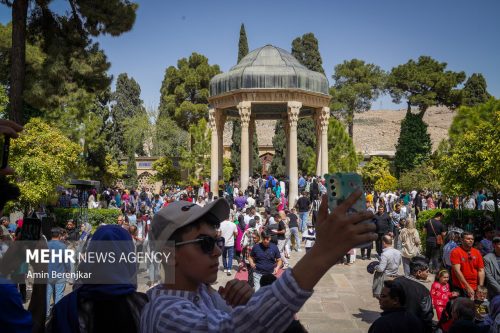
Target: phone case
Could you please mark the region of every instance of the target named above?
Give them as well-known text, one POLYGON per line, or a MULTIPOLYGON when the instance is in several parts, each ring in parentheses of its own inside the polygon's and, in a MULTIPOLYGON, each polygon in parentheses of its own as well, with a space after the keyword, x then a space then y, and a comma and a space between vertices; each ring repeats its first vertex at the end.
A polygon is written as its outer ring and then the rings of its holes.
MULTIPOLYGON (((353 213, 366 211, 366 199, 365 197, 362 179, 360 175, 356 173, 336 173, 332 174, 324 174, 325 181, 325 185, 327 189, 328 206, 331 213, 339 204, 340 204, 348 198, 350 194, 359 189, 362 191, 362 195, 348 211, 348 213, 353 213)), ((357 247, 366 247, 370 245, 370 243, 358 245, 357 247)), ((364 223, 372 223, 371 219, 361 222, 364 223)))

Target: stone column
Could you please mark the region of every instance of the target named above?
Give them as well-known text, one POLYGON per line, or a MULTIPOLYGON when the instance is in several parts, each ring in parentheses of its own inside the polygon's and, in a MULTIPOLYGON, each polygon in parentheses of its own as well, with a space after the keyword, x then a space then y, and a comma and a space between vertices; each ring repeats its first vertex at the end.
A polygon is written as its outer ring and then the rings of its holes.
MULTIPOLYGON (((219 110, 219 118, 217 123, 218 139, 218 153, 219 151, 218 174, 219 180, 223 179, 224 176, 223 171, 223 162, 224 154, 223 137, 224 131, 227 115, 223 114, 223 112, 219 110)), ((212 193, 214 196, 218 196, 217 192, 212 193)))
POLYGON ((211 131, 211 172, 210 187, 212 192, 217 192, 218 186, 218 179, 219 165, 218 167, 219 159, 219 146, 217 122, 218 118, 217 114, 217 110, 212 107, 209 111, 209 124, 211 131))
POLYGON ((251 177, 253 176, 253 152, 254 148, 253 141, 254 134, 256 130, 255 117, 256 116, 251 116, 249 124, 249 162, 248 166, 250 178, 251 177))
POLYGON ((321 172, 322 177, 325 173, 328 173, 328 138, 327 134, 330 114, 330 110, 329 107, 323 107, 320 111, 321 133, 321 162, 322 166, 321 168, 322 174, 321 172))
POLYGON ((238 103, 238 107, 241 123, 241 152, 240 163, 241 161, 240 170, 240 189, 243 193, 247 189, 248 185, 249 175, 249 125, 251 113, 251 102, 246 101, 238 103))
POLYGON ((289 155, 290 147, 290 133, 289 129, 288 112, 287 114, 283 119, 283 125, 285 133, 286 140, 285 153, 285 160, 286 174, 289 175, 290 173, 290 153, 289 155))
POLYGON ((290 101, 288 104, 288 113, 289 135, 289 150, 287 153, 289 156, 289 208, 294 206, 298 196, 298 167, 297 144, 297 125, 299 117, 300 110, 302 106, 301 102, 294 101, 290 101))
POLYGON ((313 118, 314 118, 315 125, 316 145, 316 176, 323 176, 321 172, 322 172, 322 167, 321 160, 322 156, 321 143, 321 130, 320 113, 318 109, 314 114, 313 118))

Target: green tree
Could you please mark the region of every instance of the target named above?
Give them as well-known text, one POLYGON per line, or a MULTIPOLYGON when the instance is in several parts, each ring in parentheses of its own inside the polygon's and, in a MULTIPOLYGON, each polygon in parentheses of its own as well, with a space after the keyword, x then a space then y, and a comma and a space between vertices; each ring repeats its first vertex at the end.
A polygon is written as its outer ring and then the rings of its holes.
POLYGON ((393 191, 397 189, 398 182, 396 178, 389 173, 388 172, 384 172, 379 179, 375 182, 374 186, 374 190, 380 192, 382 192, 393 191))
POLYGON ((406 191, 410 191, 416 189, 429 189, 435 191, 442 189, 438 171, 432 164, 428 162, 421 165, 417 166, 413 169, 402 173, 399 178, 398 183, 398 188, 406 191))
POLYGON ((481 122, 490 120, 494 118, 497 111, 500 110, 500 102, 492 98, 485 103, 472 106, 464 106, 460 107, 457 113, 454 117, 449 130, 450 141, 453 143, 461 139, 463 134, 477 127, 481 122))
POLYGON ((159 117, 167 116, 175 120, 179 127, 185 130, 189 129, 190 125, 195 124, 202 118, 208 118, 208 107, 209 85, 210 79, 221 71, 218 65, 209 65, 208 60, 205 56, 193 52, 188 59, 183 58, 178 61, 177 67, 171 66, 166 69, 164 79, 162 83, 159 110, 159 117))
POLYGON ((467 80, 464 85, 462 92, 462 105, 469 106, 469 107, 484 103, 488 101, 492 97, 487 91, 487 84, 485 79, 482 74, 478 73, 473 73, 467 80))
POLYGON ((185 147, 189 145, 189 133, 186 131, 180 128, 174 120, 167 116, 158 116, 154 127, 153 148, 154 155, 160 156, 164 156, 172 158, 177 158, 181 156, 182 147, 185 147))
POLYGON ((392 98, 394 103, 400 103, 404 99, 407 104, 407 113, 411 113, 411 107, 415 106, 419 108, 419 115, 422 119, 426 111, 431 106, 441 105, 453 108, 457 107, 461 101, 461 91, 455 88, 465 80, 465 72, 446 71, 447 63, 443 62, 439 62, 428 56, 420 56, 417 61, 411 59, 405 64, 393 68, 387 77, 386 88, 392 98))
POLYGON ((313 33, 305 33, 302 37, 298 37, 292 41, 292 51, 291 53, 298 61, 309 69, 313 71, 319 72, 324 74, 324 70, 322 66, 322 59, 319 50, 319 45, 318 41, 313 33))
POLYGON ((332 111, 339 111, 347 120, 349 136, 353 138, 353 125, 355 112, 362 112, 367 111, 371 108, 372 102, 378 98, 383 88, 386 74, 380 67, 373 64, 366 63, 362 60, 356 59, 352 59, 335 66, 333 77, 335 84, 330 89, 330 94, 332 97, 330 107, 332 111))
POLYGON ((228 158, 223 158, 223 178, 225 182, 228 182, 232 176, 233 174, 233 168, 231 164, 231 160, 228 158))
POLYGON ((60 131, 42 120, 38 118, 33 118, 24 126, 24 130, 18 139, 11 141, 11 153, 9 163, 16 171, 16 175, 11 178, 19 187, 21 191, 21 195, 18 200, 20 206, 26 214, 29 208, 37 208, 38 205, 46 203, 48 198, 53 197, 56 192, 56 187, 66 183, 71 172, 75 167, 81 150, 80 146, 72 142, 60 131))
POLYGON ((190 149, 184 148, 181 149, 181 156, 182 158, 180 163, 183 168, 189 170, 189 182, 196 185, 200 184, 202 179, 205 178, 210 177, 210 130, 205 119, 201 118, 196 125, 195 123, 189 127, 189 132, 191 136, 191 142, 190 149))
POLYGON ((245 28, 243 23, 242 22, 240 29, 239 39, 238 48, 238 58, 237 62, 239 63, 242 58, 246 56, 249 52, 249 50, 247 38, 245 28))
POLYGON ((390 173, 390 164, 388 160, 377 156, 373 156, 361 169, 361 173, 363 180, 365 183, 374 185, 378 179, 382 177, 385 174, 390 173))
POLYGON ((361 160, 361 155, 357 154, 353 143, 345 129, 344 125, 334 117, 329 119, 328 134, 328 173, 343 172, 355 172, 361 160))
POLYGON ((286 145, 286 136, 283 121, 278 119, 275 126, 274 136, 272 140, 275 151, 275 155, 273 157, 270 168, 270 172, 273 176, 280 177, 284 177, 287 175, 286 168, 286 156, 287 152, 286 145))
POLYGON ((479 124, 468 131, 461 134, 459 140, 456 140, 449 150, 443 153, 439 167, 443 180, 444 189, 450 193, 457 194, 470 193, 476 190, 485 188, 493 193, 497 219, 497 223, 500 222, 497 203, 498 193, 500 193, 500 144, 500 109, 497 108, 495 115, 489 119, 483 119, 479 124))
POLYGON ((157 172, 153 178, 157 181, 161 181, 165 184, 174 184, 180 180, 180 170, 174 166, 171 158, 164 156, 153 162, 152 168, 157 172))
POLYGON ((136 163, 136 157, 134 152, 133 151, 129 151, 127 155, 125 182, 125 185, 129 188, 137 188, 138 186, 137 170, 136 163))
POLYGON ((143 144, 145 137, 145 125, 148 123, 147 114, 140 96, 141 90, 139 85, 133 78, 129 78, 126 73, 122 73, 117 77, 116 89, 112 96, 112 100, 113 104, 111 110, 113 122, 113 138, 121 154, 125 155, 129 155, 129 149, 134 153, 143 154, 143 144))
POLYGON ((26 69, 25 71, 26 53, 27 29, 41 32, 47 38, 54 35, 67 37, 69 42, 77 45, 84 40, 88 41, 89 37, 107 33, 116 36, 131 29, 135 20, 136 4, 129 1, 121 0, 100 1, 94 0, 68 0, 71 10, 67 16, 62 16, 50 10, 50 0, 31 1, 27 0, 0 0, 0 2, 12 9, 12 44, 10 56, 10 89, 9 93, 10 101, 9 117, 16 122, 23 122, 24 103, 23 96, 25 87, 26 69), (28 16, 30 24, 27 28, 28 16))
POLYGON ((429 159, 431 154, 432 145, 430 137, 427 131, 428 126, 423 120, 421 116, 410 112, 406 114, 401 123, 400 135, 397 143, 394 163, 396 171, 396 176, 399 177, 403 172, 411 170, 429 159))

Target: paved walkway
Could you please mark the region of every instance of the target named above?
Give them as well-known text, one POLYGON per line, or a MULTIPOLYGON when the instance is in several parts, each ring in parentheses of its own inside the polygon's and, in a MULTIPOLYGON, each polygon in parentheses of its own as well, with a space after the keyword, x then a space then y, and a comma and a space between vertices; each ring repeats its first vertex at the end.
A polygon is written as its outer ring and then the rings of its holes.
MULTIPOLYGON (((326 275, 322 278, 314 290, 314 294, 306 303, 298 314, 298 318, 310 333, 330 332, 343 333, 356 333, 367 332, 371 323, 379 317, 380 309, 377 300, 372 297, 371 285, 373 276, 367 273, 366 266, 371 261, 365 261, 358 258, 351 266, 337 265, 330 269, 326 275)), ((235 275, 229 277, 220 271, 218 281, 214 288, 218 289, 219 285, 223 285, 235 275)), ((300 259, 305 252, 293 252, 290 261, 291 267, 300 259)))

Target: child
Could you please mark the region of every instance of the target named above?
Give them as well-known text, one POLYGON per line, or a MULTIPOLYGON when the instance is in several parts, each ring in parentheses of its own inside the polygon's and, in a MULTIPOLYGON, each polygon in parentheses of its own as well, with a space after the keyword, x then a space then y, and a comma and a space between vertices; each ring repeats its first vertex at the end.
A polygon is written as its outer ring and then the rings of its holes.
POLYGON ((481 323, 485 320, 489 313, 489 302, 486 298, 487 294, 487 288, 483 286, 478 286, 477 290, 475 294, 475 299, 474 301, 476 313, 475 318, 476 323, 481 323))
POLYGON ((431 290, 431 296, 433 305, 436 311, 438 321, 441 317, 441 315, 447 304, 449 299, 453 296, 456 296, 450 291, 449 280, 449 274, 447 270, 441 270, 435 277, 435 281, 432 285, 431 290))
POLYGON ((303 233, 302 238, 303 242, 305 239, 305 246, 306 252, 310 250, 313 246, 315 242, 316 238, 316 232, 314 227, 312 223, 308 223, 308 229, 303 233))

